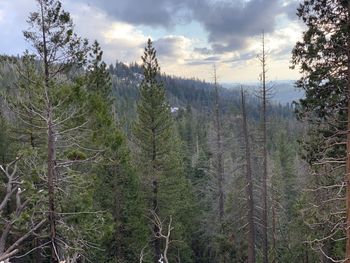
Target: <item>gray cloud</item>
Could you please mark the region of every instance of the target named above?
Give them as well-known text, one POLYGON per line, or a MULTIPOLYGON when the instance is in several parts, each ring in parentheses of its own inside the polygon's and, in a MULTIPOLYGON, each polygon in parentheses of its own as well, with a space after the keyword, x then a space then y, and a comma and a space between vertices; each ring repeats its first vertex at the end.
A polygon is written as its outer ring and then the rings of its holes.
POLYGON ((192 65, 190 66, 199 65, 206 65, 210 64, 212 65, 218 62, 222 59, 221 56, 210 56, 203 59, 186 59, 185 61, 186 65, 192 65))
POLYGON ((287 16, 288 14, 289 19, 294 20, 296 20, 298 18, 297 13, 297 9, 299 6, 301 1, 299 0, 291 0, 286 6, 285 8, 286 12, 287 16))
POLYGON ((157 54, 161 57, 175 57, 180 54, 178 53, 181 51, 180 48, 183 43, 183 38, 177 36, 171 37, 165 37, 158 39, 154 42, 154 46, 157 50, 157 54))
POLYGON ((209 33, 209 41, 212 45, 213 50, 217 53, 223 53, 229 51, 242 49, 245 45, 248 37, 252 37, 261 34, 263 30, 268 33, 274 31, 275 27, 275 17, 284 11, 280 0, 252 0, 248 2, 234 1, 230 3, 226 2, 218 2, 214 3, 206 1, 202 2, 198 0, 196 4, 193 8, 195 19, 201 22, 209 33))
POLYGON ((84 2, 96 6, 105 11, 110 15, 125 22, 138 25, 142 24, 144 25, 163 26, 168 27, 172 25, 176 22, 176 19, 185 19, 188 15, 187 0, 120 0, 116 1, 104 0, 81 0, 84 2))
POLYGON ((204 61, 215 62, 222 60, 221 59, 221 57, 219 56, 212 56, 205 58, 204 61))
MULTIPOLYGON (((80 0, 96 6, 106 11, 109 15, 126 22, 136 25, 145 25, 169 27, 181 21, 188 21, 194 20, 200 23, 205 28, 208 33, 208 41, 211 45, 213 53, 224 53, 228 51, 240 50, 244 47, 249 37, 253 37, 259 35, 263 30, 267 33, 273 32, 275 28, 275 17, 281 13, 285 13, 291 18, 295 17, 295 10, 298 0, 291 0, 286 4, 279 0, 252 0, 248 1, 242 0, 225 1, 221 0, 120 0, 116 1, 104 0, 80 0)), ((203 49, 202 52, 210 53, 212 51, 203 49)))
POLYGON ((210 49, 206 47, 198 48, 197 46, 193 51, 200 54, 204 55, 208 55, 213 54, 213 51, 210 49))
POLYGON ((192 60, 187 60, 185 61, 186 65, 191 66, 209 65, 213 65, 213 62, 212 61, 208 61, 199 59, 190 59, 192 60))
POLYGON ((248 52, 244 53, 232 58, 225 59, 221 62, 225 63, 229 63, 229 64, 233 63, 237 63, 239 62, 248 60, 253 59, 257 57, 257 55, 251 52, 248 52))

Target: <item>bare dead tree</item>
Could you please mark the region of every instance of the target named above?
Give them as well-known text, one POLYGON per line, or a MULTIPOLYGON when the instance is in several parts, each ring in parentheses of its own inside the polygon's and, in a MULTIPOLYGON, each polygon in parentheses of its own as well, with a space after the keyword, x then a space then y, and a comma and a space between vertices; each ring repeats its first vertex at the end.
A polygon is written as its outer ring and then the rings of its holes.
POLYGON ((221 224, 224 216, 224 192, 223 188, 224 182, 224 169, 223 158, 222 135, 222 129, 220 112, 219 91, 219 85, 217 79, 217 74, 216 67, 214 64, 214 70, 213 74, 214 82, 214 121, 216 133, 216 172, 218 187, 219 209, 219 219, 221 224))
MULTIPOLYGON (((347 37, 347 47, 346 51, 347 55, 347 70, 346 74, 347 78, 347 101, 348 99, 347 108, 347 131, 346 154, 346 208, 346 256, 345 254, 346 262, 349 263, 350 261, 350 35, 348 32, 347 37)), ((347 7, 348 16, 350 16, 350 2, 349 0, 347 7)), ((350 27, 350 20, 349 17, 347 23, 350 27)))
POLYGON ((144 257, 145 257, 147 253, 145 251, 147 248, 148 244, 142 248, 140 254, 139 259, 139 263, 143 263, 144 261, 144 257))
POLYGON ((248 128, 247 121, 246 109, 244 92, 241 87, 241 94, 242 114, 243 130, 245 146, 246 177, 246 197, 248 205, 248 229, 249 227, 248 234, 248 263, 255 263, 255 235, 254 212, 254 207, 253 184, 252 174, 251 161, 251 154, 248 128))
POLYGON ((0 215, 2 228, 0 231, 0 261, 4 261, 9 259, 14 256, 19 252, 19 248, 21 244, 31 236, 38 230, 46 223, 46 219, 44 219, 39 222, 30 222, 29 226, 27 231, 18 237, 12 235, 11 231, 15 228, 16 223, 19 221, 22 214, 27 208, 28 200, 22 201, 22 195, 25 189, 21 189, 22 185, 22 180, 20 177, 18 170, 18 164, 17 164, 20 159, 18 156, 15 160, 6 165, 0 165, 0 170, 5 177, 6 182, 4 185, 5 190, 5 194, 3 198, 0 202, 0 215), (16 202, 16 207, 9 217, 4 216, 5 209, 13 198, 16 202), (8 242, 11 240, 10 245, 8 242))
POLYGON ((261 219, 262 227, 262 237, 263 259, 263 263, 268 263, 268 201, 268 180, 267 147, 267 106, 269 95, 271 89, 267 87, 266 79, 267 69, 267 56, 265 46, 265 36, 263 32, 262 37, 262 53, 258 57, 260 61, 262 69, 260 76, 261 84, 261 88, 260 93, 262 104, 261 120, 262 136, 262 156, 263 160, 262 191, 262 221, 261 219))
POLYGON ((157 225, 157 232, 153 233, 154 237, 159 240, 163 240, 164 244, 163 254, 162 252, 160 255, 159 262, 162 263, 169 263, 168 254, 169 249, 171 244, 175 242, 177 240, 172 240, 171 237, 171 233, 174 229, 172 216, 169 216, 169 219, 167 225, 165 225, 165 220, 162 221, 155 211, 151 211, 152 218, 150 219, 154 225, 157 225))
POLYGON ((273 184, 271 189, 272 195, 272 233, 272 254, 273 252, 272 259, 272 263, 276 263, 277 257, 277 251, 276 246, 277 238, 276 219, 276 211, 277 201, 275 195, 275 190, 273 184))

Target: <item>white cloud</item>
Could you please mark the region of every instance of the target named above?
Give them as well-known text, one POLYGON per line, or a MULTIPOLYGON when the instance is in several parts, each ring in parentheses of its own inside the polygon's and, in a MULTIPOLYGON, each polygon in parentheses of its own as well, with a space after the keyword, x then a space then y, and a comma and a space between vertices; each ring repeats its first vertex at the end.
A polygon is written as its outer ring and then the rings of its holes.
POLYGON ((116 59, 127 62, 138 61, 142 53, 142 46, 146 43, 148 36, 146 36, 134 26, 123 22, 113 20, 104 12, 95 7, 87 5, 88 4, 67 2, 67 8, 72 14, 75 25, 75 29, 80 36, 88 38, 91 41, 97 40, 101 45, 101 46, 104 51, 104 59, 109 63, 113 63, 116 59))

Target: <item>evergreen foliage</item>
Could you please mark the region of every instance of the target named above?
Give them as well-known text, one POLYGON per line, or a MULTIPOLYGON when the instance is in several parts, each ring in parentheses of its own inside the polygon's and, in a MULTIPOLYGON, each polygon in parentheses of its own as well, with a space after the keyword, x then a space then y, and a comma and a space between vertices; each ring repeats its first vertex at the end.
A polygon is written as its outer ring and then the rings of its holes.
POLYGON ((298 9, 298 15, 308 28, 303 34, 303 40, 297 43, 293 51, 293 66, 299 66, 302 76, 296 85, 305 91, 305 99, 300 100, 296 105, 297 116, 308 125, 308 132, 306 137, 303 141, 303 158, 311 165, 314 175, 309 178, 309 187, 315 189, 308 197, 310 211, 306 217, 313 231, 310 241, 313 247, 320 250, 325 258, 329 257, 333 260, 339 260, 344 257, 344 240, 346 229, 346 218, 340 215, 344 213, 346 204, 343 200, 345 196, 345 188, 341 185, 345 182, 345 177, 346 145, 349 140, 347 136, 349 91, 349 30, 349 1, 313 1, 304 1, 298 9))
POLYGON ((267 199, 267 258, 268 262, 327 262, 328 256, 340 261, 344 255, 344 161, 345 147, 347 106, 346 75, 348 59, 348 1, 304 0, 297 12, 308 27, 302 41, 297 44, 293 52, 293 64, 301 66, 302 77, 296 85, 305 90, 306 97, 294 105, 268 104, 265 149, 267 164, 266 193, 260 193, 264 167, 261 156, 260 114, 259 99, 249 94, 245 95, 246 109, 242 113, 240 91, 198 80, 171 76, 161 73, 156 51, 151 40, 147 42, 142 58, 142 65, 117 62, 111 66, 104 63, 102 49, 96 40, 91 45, 74 33, 74 24, 59 0, 37 0, 38 10, 30 14, 24 37, 32 47, 34 53, 26 52, 19 57, 0 56, 0 262, 9 258, 13 263, 30 262, 99 262, 103 263, 158 262, 162 257, 165 262, 203 263, 263 262, 262 200, 267 199), (293 115, 294 108, 302 122, 297 122, 293 115), (8 171, 16 172, 12 182, 8 171), (218 205, 219 193, 225 201, 218 205), (250 228, 249 243, 247 238, 248 224, 250 228), (302 142, 303 149, 298 148, 298 140, 302 142), (219 173, 223 180, 218 184, 219 173), (337 163, 321 163, 330 160, 337 163))
MULTIPOLYGON (((135 125, 135 133, 136 144, 139 148, 139 163, 143 165, 140 171, 140 177, 144 184, 145 197, 147 202, 147 209, 154 212, 163 220, 172 216, 174 224, 174 234, 173 238, 181 241, 170 250, 171 256, 169 257, 174 259, 177 252, 184 262, 191 262, 190 241, 188 234, 190 233, 191 220, 191 188, 185 177, 183 164, 178 141, 175 131, 169 105, 166 100, 166 95, 164 86, 159 77, 160 70, 156 56, 156 52, 152 45, 149 39, 142 58, 143 62, 144 77, 140 86, 140 98, 137 109, 138 115, 137 121, 135 125)), ((161 256, 164 245, 157 236, 160 229, 153 222, 150 240, 154 249, 154 257, 157 261, 161 256)), ((150 214, 147 218, 151 218, 150 214)))

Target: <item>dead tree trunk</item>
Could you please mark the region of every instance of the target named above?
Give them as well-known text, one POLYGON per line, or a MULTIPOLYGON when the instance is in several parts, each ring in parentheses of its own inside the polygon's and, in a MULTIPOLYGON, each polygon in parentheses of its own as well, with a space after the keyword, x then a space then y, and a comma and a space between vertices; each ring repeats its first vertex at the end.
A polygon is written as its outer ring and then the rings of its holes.
POLYGON ((17 172, 17 163, 20 158, 16 158, 16 159, 7 165, 0 165, 0 171, 5 175, 7 179, 7 183, 5 185, 5 195, 1 201, 0 199, 0 215, 3 215, 4 210, 11 200, 11 199, 16 198, 16 207, 15 211, 11 214, 9 218, 0 218, 5 222, 3 227, 0 231, 0 262, 4 261, 9 259, 18 253, 20 245, 36 232, 39 229, 45 224, 46 220, 43 220, 38 223, 32 225, 28 228, 27 232, 18 238, 14 239, 11 233, 16 222, 20 219, 23 212, 27 206, 27 200, 22 202, 21 194, 25 191, 20 188, 22 186, 20 178, 17 172), (11 241, 10 245, 8 243, 11 241))
POLYGON ((154 212, 156 211, 151 211, 153 224, 157 226, 158 232, 154 233, 156 239, 160 241, 160 240, 164 240, 164 246, 163 253, 161 252, 156 262, 169 263, 168 255, 169 247, 170 249, 170 244, 174 242, 171 239, 171 233, 174 229, 173 225, 172 224, 172 216, 169 217, 169 221, 166 227, 167 228, 165 233, 163 233, 164 225, 164 221, 161 220, 159 216, 154 212))
MULTIPOLYGON (((275 196, 273 196, 272 201, 272 254, 273 252, 272 259, 272 263, 276 263, 277 257, 276 243, 277 239, 276 226, 276 201, 275 196)), ((274 193, 274 188, 272 188, 272 192, 274 193)))
POLYGON ((251 159, 250 146, 247 122, 246 110, 244 93, 242 89, 241 90, 242 113, 243 129, 244 138, 245 146, 246 172, 246 184, 247 182, 246 191, 248 207, 248 229, 249 227, 248 236, 248 263, 255 263, 256 258, 255 251, 255 236, 254 213, 254 209, 253 186, 252 174, 251 163, 251 159))
POLYGON ((262 143, 263 165, 262 188, 262 197, 263 201, 262 208, 262 236, 263 258, 263 263, 268 263, 268 234, 267 236, 268 228, 268 222, 267 217, 268 219, 267 202, 267 98, 266 75, 266 71, 267 73, 266 64, 265 41, 263 32, 262 39, 262 53, 260 57, 259 57, 261 62, 262 68, 261 78, 262 86, 261 90, 262 102, 262 143))
POLYGON ((224 181, 224 171, 223 158, 222 139, 221 122, 220 118, 219 97, 219 87, 217 81, 217 77, 216 68, 214 65, 214 78, 215 100, 215 122, 216 136, 217 158, 216 170, 217 170, 218 189, 219 207, 219 217, 220 223, 221 223, 224 216, 224 193, 223 189, 224 181))

